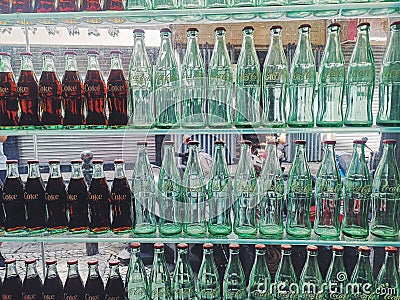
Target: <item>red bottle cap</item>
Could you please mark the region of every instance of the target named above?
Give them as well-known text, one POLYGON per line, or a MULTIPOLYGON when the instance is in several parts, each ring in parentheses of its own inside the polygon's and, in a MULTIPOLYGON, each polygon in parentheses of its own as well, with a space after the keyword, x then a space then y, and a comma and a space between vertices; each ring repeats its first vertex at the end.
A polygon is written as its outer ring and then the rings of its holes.
POLYGON ((162 28, 160 31, 160 33, 172 33, 170 29, 168 28, 162 28))
POLYGON ((147 146, 148 144, 148 142, 146 141, 138 141, 137 144, 138 146, 141 145, 147 146))
POLYGON ((120 163, 124 163, 126 162, 122 159, 115 159, 114 162, 115 164, 120 163))
POLYGON ((336 23, 332 23, 327 26, 327 28, 334 27, 339 27, 340 29, 341 25, 340 24, 335 22, 336 23))
POLYGON ((57 259, 53 259, 55 258, 51 259, 47 259, 45 263, 47 264, 45 265, 52 265, 57 263, 57 259))
POLYGON ((162 243, 155 243, 154 246, 155 249, 163 249, 164 248, 164 244, 162 243))
POLYGON ((179 243, 177 246, 178 249, 187 249, 188 248, 188 244, 186 243, 179 243))
POLYGON ((33 56, 33 54, 29 52, 21 52, 20 55, 23 56, 33 56))
POLYGON ((102 164, 103 162, 103 160, 99 159, 93 159, 92 162, 94 164, 102 164))
POLYGON ((366 144, 366 141, 364 140, 354 140, 353 143, 356 144, 366 144))
POLYGON ((396 253, 398 250, 398 248, 391 246, 386 246, 385 249, 386 252, 392 253, 396 253))
POLYGON ((11 264, 16 262, 16 259, 14 258, 7 258, 9 259, 5 259, 4 263, 5 261, 5 264, 11 264))
POLYGON ((64 55, 75 55, 76 57, 77 53, 78 52, 73 51, 65 51, 64 55))
POLYGON ((14 163, 18 164, 18 160, 6 160, 6 164, 14 164, 14 163))
POLYGON ((175 144, 174 141, 164 141, 163 144, 166 145, 174 145, 175 144))
POLYGON ((55 159, 53 160, 49 160, 49 162, 47 163, 52 164, 60 164, 60 160, 55 159))
POLYGON ((207 243, 203 244, 203 249, 213 249, 213 244, 211 243, 207 243))
POLYGON ((396 144, 396 140, 390 139, 385 139, 384 141, 383 139, 383 144, 396 144))
POLYGON ((343 252, 344 251, 344 247, 339 245, 336 245, 332 247, 332 250, 338 252, 343 252))
POLYGON ((216 140, 218 141, 214 141, 214 145, 225 145, 225 141, 221 140, 216 140))
POLYGON ((311 25, 309 24, 303 24, 299 26, 298 29, 305 28, 311 28, 311 25))
POLYGON ((36 258, 29 258, 25 259, 25 264, 31 264, 36 262, 36 258))
POLYGON ((254 32, 254 27, 252 26, 245 26, 242 30, 242 31, 247 30, 253 30, 254 32))
POLYGON ((318 251, 318 247, 314 245, 308 245, 306 248, 307 251, 318 251))
POLYGON ((86 263, 90 266, 91 265, 97 265, 98 264, 98 260, 96 259, 91 259, 93 260, 90 260, 86 263))
POLYGON ((6 56, 11 57, 11 55, 9 53, 5 52, 0 52, 0 56, 6 56))
POLYGON ((132 33, 140 33, 144 34, 146 32, 142 29, 136 29, 132 31, 134 32, 132 33))
POLYGON ((392 22, 390 26, 391 28, 391 26, 395 26, 400 24, 400 21, 394 21, 396 22, 392 22))
POLYGON ((110 51, 111 56, 113 54, 117 54, 122 55, 122 51, 118 50, 114 50, 110 51))
POLYGON ((30 164, 34 164, 39 163, 39 160, 28 160, 27 163, 30 164))
POLYGON ((80 159, 73 159, 75 160, 71 160, 71 164, 81 164, 84 162, 80 159))
POLYGON ((198 32, 200 31, 196 28, 188 28, 187 31, 188 32, 195 31, 193 32, 198 32))
POLYGON ((188 145, 199 145, 200 143, 201 142, 194 140, 192 140, 188 142, 188 145))
POLYGON ((133 242, 130 244, 130 248, 132 249, 136 249, 140 248, 141 244, 138 242, 133 242))
POLYGON ((87 53, 87 55, 99 55, 99 52, 95 50, 88 50, 87 53))
POLYGON ((295 140, 295 142, 293 143, 301 145, 306 145, 306 141, 304 140, 295 140))
POLYGON ((359 23, 357 26, 357 27, 366 26, 370 27, 370 23, 368 22, 361 22, 363 23, 359 23))
POLYGON ((54 52, 48 51, 44 51, 43 50, 42 55, 49 55, 54 56, 55 55, 54 52))
POLYGON ((371 250, 370 247, 366 246, 360 246, 359 248, 358 246, 358 251, 361 252, 368 252, 368 254, 371 250))
POLYGON ((239 250, 240 249, 240 245, 238 244, 229 244, 229 249, 234 250, 239 250))
POLYGON ((324 141, 324 144, 331 145, 335 145, 336 143, 336 141, 332 140, 328 140, 324 141))
POLYGON ((265 250, 266 249, 266 245, 262 244, 256 244, 255 247, 255 249, 260 250, 265 250))
POLYGON ((110 260, 109 262, 109 266, 115 266, 120 264, 120 261, 117 259, 113 260, 110 260))
POLYGON ((252 146, 252 142, 249 140, 241 140, 240 143, 242 145, 248 145, 252 146))
POLYGON ((287 244, 284 244, 280 246, 282 250, 291 250, 292 248, 292 246, 287 244))
POLYGON ((270 30, 278 29, 282 29, 282 26, 278 25, 274 25, 270 27, 270 30))
POLYGON ((219 27, 215 28, 214 32, 215 31, 226 31, 225 27, 219 27))
POLYGON ((71 265, 78 264, 78 259, 71 259, 67 261, 67 265, 71 265))

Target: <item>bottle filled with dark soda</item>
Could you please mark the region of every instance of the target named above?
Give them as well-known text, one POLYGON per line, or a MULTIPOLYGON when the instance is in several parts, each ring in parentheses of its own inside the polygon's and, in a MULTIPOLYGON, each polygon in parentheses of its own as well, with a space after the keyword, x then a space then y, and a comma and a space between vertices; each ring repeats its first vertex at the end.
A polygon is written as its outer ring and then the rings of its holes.
POLYGON ((20 277, 17 271, 16 264, 16 258, 11 258, 4 261, 6 267, 6 271, 4 281, 2 285, 1 292, 1 299, 14 300, 22 300, 22 282, 20 277))
POLYGON ((109 263, 110 272, 109 275, 106 285, 105 290, 105 300, 122 300, 126 299, 124 285, 124 283, 122 279, 119 271, 119 267, 120 261, 118 260, 110 260, 109 263))
POLYGON ((46 260, 46 266, 47 270, 46 275, 43 286, 43 300, 64 300, 64 298, 63 285, 58 273, 57 268, 57 260, 55 259, 50 259, 46 260))
POLYGON ((23 183, 20 177, 18 169, 18 160, 7 160, 6 163, 7 170, 6 179, 4 185, 2 199, 3 197, 3 204, 5 215, 5 231, 8 233, 20 233, 24 231, 26 227, 26 221, 24 199, 24 188, 23 183))
POLYGON ((107 84, 107 96, 109 112, 108 126, 118 126, 127 125, 128 121, 127 104, 128 88, 128 84, 125 78, 122 65, 122 61, 121 56, 123 52, 116 50, 110 52, 111 56, 111 68, 110 73, 108 77, 107 84))
POLYGON ((68 203, 67 203, 69 219, 69 231, 73 233, 80 233, 87 232, 89 223, 88 214, 88 207, 89 195, 86 183, 83 175, 82 166, 82 160, 72 160, 71 163, 72 172, 70 181, 69 181, 67 193, 68 195, 68 203))
POLYGON ((56 10, 56 6, 55 0, 35 0, 35 6, 34 11, 37 12, 44 13, 51 12, 55 12, 56 10))
MULTIPOLYGON (((5 227, 5 212, 2 205, 0 205, 0 231, 4 231, 5 227)), ((0 179, 0 198, 1 204, 3 201, 2 197, 3 195, 3 185, 0 179)))
POLYGON ((79 75, 77 65, 77 53, 72 51, 66 51, 65 54, 65 72, 62 81, 62 97, 64 109, 64 126, 72 126, 80 128, 85 124, 85 119, 84 112, 85 108, 84 93, 84 86, 79 75))
POLYGON ((45 231, 46 229, 47 216, 44 185, 42 180, 39 168, 39 160, 28 160, 28 177, 25 185, 24 196, 27 218, 27 228, 30 233, 39 233, 45 231))
POLYGON ((21 68, 16 90, 21 112, 20 117, 19 125, 28 128, 32 128, 40 125, 39 114, 39 97, 38 93, 39 89, 38 81, 33 68, 32 55, 29 51, 20 53, 21 57, 21 68))
POLYGON ((81 3, 80 10, 83 11, 100 11, 102 10, 100 0, 83 0, 81 3))
POLYGON ((68 269, 68 273, 67 278, 65 282, 64 289, 64 299, 67 300, 85 300, 85 291, 82 279, 79 273, 78 268, 78 261, 77 259, 67 260, 68 269))
POLYGON ((124 160, 115 160, 114 163, 115 168, 114 175, 114 179, 112 184, 111 193, 112 217, 112 231, 115 233, 124 233, 129 232, 132 228, 131 212, 132 194, 128 181, 125 174, 125 165, 124 160))
POLYGON ((109 231, 111 226, 110 221, 110 192, 104 173, 102 160, 93 160, 93 174, 91 183, 89 189, 89 198, 90 220, 90 231, 94 233, 105 233, 109 231))
POLYGON ((88 300, 100 300, 105 299, 105 292, 103 282, 100 276, 98 268, 98 260, 90 260, 87 262, 89 269, 89 271, 87 279, 85 286, 85 299, 88 300))
POLYGON ((112 10, 123 11, 124 9, 124 1, 122 0, 105 0, 104 7, 103 5, 103 10, 112 10))
POLYGON ((59 0, 58 5, 58 11, 63 12, 74 12, 79 10, 78 8, 79 4, 78 0, 59 0))
POLYGON ((68 223, 66 211, 67 205, 67 196, 66 187, 61 173, 59 160, 49 160, 49 178, 46 187, 45 192, 45 196, 48 214, 47 229, 50 233, 58 233, 65 232, 68 228, 68 223))
POLYGON ((56 72, 54 60, 54 52, 44 51, 46 52, 42 52, 43 64, 41 76, 39 82, 39 95, 41 110, 42 115, 41 120, 42 125, 44 125, 49 128, 62 128, 62 104, 61 97, 62 87, 60 81, 56 72))
MULTIPOLYGON (((16 89, 17 87, 11 65, 11 54, 4 52, 0 52, 0 126, 18 126, 18 110, 19 112, 18 102, 16 94, 16 89)), ((2 9, 1 4, 5 1, 0 1, 0 13, 2 9)))
POLYGON ((11 12, 13 13, 20 12, 25 13, 29 13, 33 12, 33 1, 29 0, 13 0, 12 3, 11 12))
POLYGON ((106 100, 107 91, 105 83, 102 75, 100 69, 98 60, 99 52, 91 50, 87 52, 88 59, 88 63, 84 86, 87 108, 86 126, 93 128, 101 128, 107 125, 107 121, 105 111, 106 100))
POLYGON ((36 264, 36 258, 29 258, 25 260, 26 271, 22 287, 22 300, 43 300, 43 287, 41 279, 37 271, 36 264))
POLYGON ((11 5, 10 0, 3 0, 1 1, 0 2, 0 14, 7 14, 11 12, 11 5))

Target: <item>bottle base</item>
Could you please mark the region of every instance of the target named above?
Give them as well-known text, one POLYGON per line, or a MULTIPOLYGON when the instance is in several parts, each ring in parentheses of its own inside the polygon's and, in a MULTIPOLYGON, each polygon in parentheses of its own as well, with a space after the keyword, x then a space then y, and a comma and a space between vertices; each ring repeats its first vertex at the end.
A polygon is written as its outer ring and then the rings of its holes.
POLYGON ((67 232, 68 228, 65 226, 61 226, 57 227, 47 228, 47 230, 49 233, 50 234, 58 234, 62 233, 67 232))
POLYGON ((351 122, 344 122, 344 126, 349 127, 371 127, 372 125, 372 121, 371 123, 359 122, 353 122, 349 121, 351 122))
POLYGON ((390 240, 397 240, 398 238, 398 230, 393 230, 393 229, 386 226, 378 226, 372 229, 371 230, 371 234, 376 237, 381 239, 390 240))
POLYGON ((319 229, 321 230, 316 230, 314 229, 315 234, 322 240, 338 240, 340 235, 340 233, 335 230, 331 232, 329 231, 331 230, 324 228, 319 229))
POLYGON ((113 228, 112 231, 114 234, 126 234, 131 232, 132 228, 131 226, 127 226, 123 227, 113 228))
POLYGON ((340 13, 339 12, 338 10, 328 10, 324 11, 318 11, 314 12, 314 16, 317 17, 331 17, 336 16, 340 13))
POLYGON ((311 236, 311 230, 307 228, 301 227, 293 227, 289 229, 287 228, 286 230, 288 238, 289 239, 309 239, 311 236))
POLYGON ((89 232, 89 228, 87 227, 81 227, 77 228, 73 228, 71 229, 70 227, 69 231, 70 233, 75 234, 82 234, 87 233, 89 232))
POLYGON ((193 236, 205 236, 207 231, 205 225, 201 224, 195 225, 197 224, 189 224, 184 226, 184 232, 186 235, 193 236))
POLYGON ((90 232, 94 234, 104 234, 110 232, 110 228, 105 226, 103 227, 90 228, 90 232))
POLYGON ((231 234, 232 230, 230 226, 212 225, 210 226, 209 224, 208 229, 211 235, 216 236, 227 236, 231 234))
POLYGON ((351 227, 349 228, 342 228, 342 232, 344 236, 354 239, 360 240, 364 240, 367 239, 369 233, 368 230, 364 229, 362 229, 359 227, 351 227))
POLYGON ((172 236, 181 235, 182 233, 182 226, 161 226, 163 225, 159 226, 159 231, 160 235, 165 236, 172 236))
POLYGON ((30 227, 32 228, 27 228, 27 232, 30 234, 38 234, 42 233, 46 231, 46 228, 44 227, 30 227))
POLYGON ((257 230, 255 227, 247 226, 243 226, 235 228, 234 229, 235 234, 240 237, 247 238, 251 238, 256 236, 257 234, 257 230))
POLYGON ((7 228, 5 229, 5 233, 8 234, 18 234, 25 233, 26 231, 26 227, 24 226, 16 226, 18 227, 7 228))
POLYGON ((132 228, 132 232, 136 235, 154 235, 156 231, 156 227, 155 226, 151 226, 139 224, 140 225, 136 225, 135 228, 132 228))
POLYGON ((283 228, 278 226, 262 226, 264 227, 260 227, 259 230, 261 235, 267 238, 277 239, 282 237, 283 233, 283 228))
POLYGON ((343 122, 317 122, 316 125, 318 127, 343 127, 343 122))
POLYGON ((297 128, 309 128, 314 127, 314 123, 308 123, 297 122, 295 123, 288 123, 289 128, 290 127, 297 128))
POLYGON ((260 127, 260 123, 235 123, 235 127, 238 128, 256 128, 260 127))
POLYGON ((389 122, 384 122, 380 121, 382 122, 376 122, 377 127, 378 126, 391 127, 400 127, 400 123, 399 121, 389 122))
MULTIPOLYGON (((229 19, 230 16, 228 15, 210 15, 206 16, 206 19, 212 21, 223 21, 229 19)), ((225 8, 223 7, 222 7, 220 8, 225 8)), ((218 7, 217 5, 216 8, 218 7)))

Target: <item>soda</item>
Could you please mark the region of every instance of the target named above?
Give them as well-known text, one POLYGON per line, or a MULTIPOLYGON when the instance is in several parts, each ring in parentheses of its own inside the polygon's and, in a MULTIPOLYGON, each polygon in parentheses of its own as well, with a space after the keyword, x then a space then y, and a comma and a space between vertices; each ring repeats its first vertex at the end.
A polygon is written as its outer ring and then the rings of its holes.
POLYGON ((16 269, 16 259, 14 258, 10 258, 12 259, 7 259, 4 261, 6 266, 6 272, 4 280, 1 291, 1 299, 17 300, 21 300, 22 298, 22 282, 20 277, 16 269))
MULTIPOLYGON (((19 111, 18 103, 16 95, 16 89, 17 87, 14 76, 11 66, 11 58, 10 53, 0 52, 0 126, 18 126, 18 109, 19 111)), ((0 5, 0 13, 2 9, 1 4, 5 1, 1 1, 0 5)))
POLYGON ((12 5, 11 12, 13 13, 20 12, 25 13, 29 13, 33 12, 33 4, 31 0, 14 0, 12 1, 12 5))
POLYGON ((68 273, 67 278, 65 282, 64 289, 64 299, 67 300, 85 300, 85 294, 83 282, 79 273, 78 268, 78 261, 77 259, 67 260, 68 269, 68 273))
POLYGON ((10 1, 11 0, 4 0, 0 2, 0 14, 6 14, 10 13, 11 8, 10 1))
MULTIPOLYGON (((5 227, 5 213, 3 208, 1 204, 0 207, 0 231, 3 231, 5 227)), ((0 180, 0 200, 3 201, 2 197, 3 191, 3 185, 0 180)))
POLYGON ((112 10, 123 11, 124 9, 124 4, 122 0, 106 0, 104 5, 103 10, 112 10))
POLYGON ((88 300, 95 300, 93 299, 100 300, 105 299, 105 294, 103 282, 100 276, 98 268, 98 260, 89 260, 88 263, 89 271, 87 279, 85 286, 85 299, 88 300))
POLYGON ((105 291, 105 300, 124 300, 126 299, 125 294, 124 283, 119 272, 119 265, 120 261, 118 260, 110 260, 109 263, 110 270, 110 274, 106 284, 105 291))
POLYGON ((46 277, 44 281, 43 290, 43 300, 64 300, 64 298, 63 287, 62 282, 57 271, 57 260, 55 259, 47 259, 46 262, 47 270, 46 277))
POLYGON ((83 0, 80 9, 82 11, 101 11, 101 5, 99 0, 83 0))
POLYGON ((61 12, 71 12, 78 11, 78 1, 76 0, 59 0, 58 6, 58 10, 61 12))
POLYGON ((55 0, 36 0, 35 3, 35 12, 47 13, 48 12, 54 12, 56 11, 55 4, 55 0))
POLYGON ((36 258, 29 258, 25 260, 26 270, 25 276, 23 281, 22 290, 22 300, 39 300, 43 299, 43 287, 42 282, 38 274, 36 267, 36 258))

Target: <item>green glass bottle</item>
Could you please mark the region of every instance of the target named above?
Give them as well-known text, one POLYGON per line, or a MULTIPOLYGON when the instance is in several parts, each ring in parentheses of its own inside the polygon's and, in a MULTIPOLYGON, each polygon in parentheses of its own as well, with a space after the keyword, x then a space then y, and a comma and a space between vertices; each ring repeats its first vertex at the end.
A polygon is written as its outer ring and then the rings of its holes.
POLYGON ((213 244, 207 243, 203 245, 203 257, 202 261, 198 275, 197 284, 198 294, 198 300, 211 300, 220 299, 220 292, 219 275, 214 261, 213 250, 213 244))
POLYGON ((346 70, 344 58, 340 44, 340 24, 336 23, 333 23, 328 26, 327 33, 328 37, 320 66, 318 80, 318 108, 316 124, 318 126, 333 127, 339 127, 343 126, 343 114, 342 110, 345 87, 345 82, 346 70))
POLYGON ((270 299, 271 297, 270 292, 270 288, 271 280, 269 272, 267 265, 266 256, 266 246, 262 244, 257 244, 255 247, 256 251, 255 256, 255 260, 250 275, 249 279, 248 296, 248 300, 255 300, 270 299))
POLYGON ((170 128, 179 126, 178 117, 178 105, 180 102, 180 94, 179 90, 180 80, 178 68, 172 45, 172 34, 170 28, 164 28, 160 30, 161 43, 159 52, 154 71, 154 96, 156 116, 156 127, 161 128, 170 128))
POLYGON ((208 99, 208 126, 214 128, 232 127, 232 117, 233 105, 232 101, 233 95, 233 74, 231 61, 228 52, 225 39, 226 31, 224 27, 217 27, 215 30, 215 43, 208 69, 208 91, 207 95, 208 99))
POLYGON ((375 70, 374 59, 369 39, 369 35, 370 23, 360 23, 357 27, 357 41, 351 57, 347 73, 346 86, 346 91, 347 105, 344 123, 347 126, 365 126, 367 127, 372 125, 372 104, 375 81, 375 70))
POLYGON ((328 140, 324 142, 324 152, 322 162, 317 172, 315 189, 316 205, 316 218, 314 224, 314 232, 322 238, 325 239, 334 239, 339 237, 340 233, 340 224, 339 217, 342 198, 342 181, 336 161, 335 150, 335 146, 336 142, 328 140))
POLYGON ((247 140, 243 140, 241 143, 240 157, 237 169, 235 174, 234 187, 234 223, 233 228, 235 233, 240 237, 254 237, 257 233, 256 211, 258 196, 257 197, 258 190, 257 179, 251 157, 251 149, 252 143, 247 140))
POLYGON ((306 247, 307 251, 307 259, 302 271, 300 278, 299 285, 299 300, 313 300, 318 299, 321 286, 322 286, 323 280, 320 271, 317 258, 318 252, 318 247, 313 245, 309 245, 306 247))
POLYGON ((372 208, 371 233, 376 236, 385 239, 397 239, 399 231, 398 222, 398 204, 400 200, 400 176, 396 158, 396 140, 384 140, 383 143, 384 147, 381 159, 375 173, 372 185, 372 208))
POLYGON ((351 276, 350 282, 351 290, 348 294, 348 300, 360 300, 364 299, 374 300, 375 298, 374 292, 375 282, 372 272, 370 262, 370 253, 371 249, 366 246, 359 246, 358 249, 358 259, 355 267, 351 276))
POLYGON ((148 300, 148 284, 147 277, 144 265, 140 256, 140 243, 135 242, 130 244, 131 251, 129 264, 125 282, 125 289, 127 296, 128 300, 148 300))
POLYGON ((290 108, 288 120, 288 125, 292 127, 314 127, 314 100, 316 84, 316 69, 314 57, 311 46, 310 37, 311 26, 307 24, 303 24, 298 28, 299 35, 299 39, 292 62, 290 71, 289 82, 290 108))
POLYGON ((246 283, 245 276, 240 259, 239 255, 240 247, 238 244, 229 244, 229 259, 228 264, 226 268, 224 277, 223 282, 223 300, 247 300, 246 289, 246 283))
POLYGON ((400 68, 399 64, 400 58, 400 52, 399 48, 400 40, 400 21, 390 24, 390 37, 388 46, 387 46, 380 73, 379 86, 379 111, 377 117, 376 124, 384 126, 400 126, 400 104, 399 100, 400 94, 400 78, 399 80, 400 68))
POLYGON ((270 27, 270 32, 271 40, 270 45, 263 67, 262 88, 263 92, 262 99, 263 104, 262 125, 266 127, 282 127, 286 126, 286 106, 288 79, 288 68, 286 56, 282 44, 282 27, 278 25, 270 27))
POLYGON ((198 157, 198 151, 199 141, 191 141, 188 143, 189 149, 189 155, 187 165, 183 177, 182 183, 183 187, 184 211, 184 232, 189 235, 196 236, 204 236, 207 231, 207 225, 205 213, 206 195, 206 187, 205 178, 198 157))
POLYGON ((196 299, 196 293, 195 286, 194 275, 189 263, 188 258, 188 244, 184 243, 177 244, 178 252, 178 256, 175 268, 173 275, 172 284, 172 289, 173 299, 178 300, 191 300, 196 299))
POLYGON ((306 141, 302 140, 295 140, 295 155, 289 173, 289 177, 287 186, 287 197, 288 207, 286 229, 288 236, 299 239, 304 238, 309 238, 311 234, 310 212, 312 197, 312 183, 310 171, 306 159, 306 141))
POLYGON ((273 238, 280 238, 283 233, 283 219, 284 195, 284 179, 283 174, 278 157, 276 143, 275 141, 267 141, 267 156, 261 173, 259 187, 260 185, 260 209, 261 213, 259 223, 259 230, 262 235, 273 238))
POLYGON ((386 246, 385 249, 386 253, 384 262, 380 270, 376 280, 377 293, 376 298, 377 300, 392 299, 397 299, 400 295, 400 280, 398 270, 398 259, 396 256, 398 249, 395 247, 390 246, 386 246))
POLYGON ((371 194, 371 183, 369 170, 365 158, 364 150, 366 141, 362 140, 355 140, 353 143, 353 152, 351 161, 346 176, 344 186, 344 217, 342 225, 342 231, 345 236, 360 239, 364 239, 368 237, 369 232, 368 215, 370 210, 371 194))
POLYGON ((292 245, 281 245, 281 258, 275 277, 275 283, 273 291, 273 299, 278 300, 293 300, 298 299, 298 295, 295 290, 292 290, 293 286, 297 286, 297 279, 294 270, 291 258, 292 245))
POLYGON ((242 31, 243 35, 242 46, 237 63, 236 76, 236 110, 235 127, 260 127, 260 112, 261 80, 260 65, 255 48, 253 36, 254 36, 254 28, 251 26, 245 26, 242 31))
POLYGON ((205 128, 205 114, 204 109, 206 94, 206 78, 203 60, 198 43, 198 30, 195 28, 189 28, 187 31, 188 38, 187 47, 181 68, 181 96, 182 101, 181 105, 182 109, 181 124, 184 128, 205 128))
POLYGON ((153 263, 150 275, 148 289, 148 295, 151 300, 172 300, 171 281, 169 271, 165 260, 164 251, 164 243, 155 243, 154 246, 154 254, 153 263))
POLYGON ((183 213, 182 190, 180 174, 175 162, 174 141, 165 141, 163 145, 164 150, 163 159, 159 175, 158 186, 158 201, 160 209, 159 230, 160 234, 165 236, 181 234, 182 230, 183 213))
POLYGON ((348 283, 348 279, 346 271, 344 266, 343 257, 344 247, 340 246, 333 246, 332 248, 333 254, 332 259, 327 272, 325 280, 326 284, 324 288, 324 299, 329 300, 342 300, 347 297, 346 292, 346 287, 348 283))

